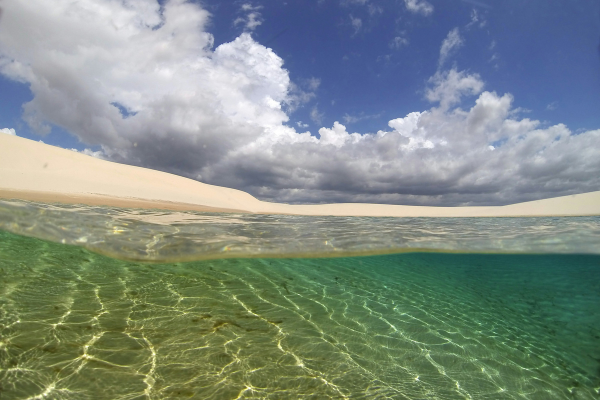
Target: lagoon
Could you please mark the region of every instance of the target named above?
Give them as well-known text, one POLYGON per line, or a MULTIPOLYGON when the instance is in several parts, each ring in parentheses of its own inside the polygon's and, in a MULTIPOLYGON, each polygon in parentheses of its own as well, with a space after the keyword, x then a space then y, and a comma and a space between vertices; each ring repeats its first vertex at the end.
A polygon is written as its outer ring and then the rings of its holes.
POLYGON ((282 398, 499 399, 596 399, 600 394, 600 256, 597 252, 599 217, 540 219, 409 219, 402 228, 402 219, 327 219, 304 221, 289 217, 257 216, 132 210, 3 202, 0 237, 0 394, 6 399, 188 399, 282 398), (205 235, 216 239, 209 247, 194 246, 205 235))

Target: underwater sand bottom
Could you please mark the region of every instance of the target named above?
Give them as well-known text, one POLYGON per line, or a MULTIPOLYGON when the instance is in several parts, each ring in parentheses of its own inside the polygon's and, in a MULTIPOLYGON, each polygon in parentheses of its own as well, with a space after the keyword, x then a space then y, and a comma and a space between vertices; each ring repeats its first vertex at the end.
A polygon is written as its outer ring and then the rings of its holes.
POLYGON ((171 399, 302 398, 476 399, 596 399, 600 393, 599 351, 599 281, 598 256, 536 256, 461 254, 417 254, 335 259, 233 259, 171 264, 130 263, 103 257, 81 249, 0 232, 0 381, 3 398, 102 399, 171 399))

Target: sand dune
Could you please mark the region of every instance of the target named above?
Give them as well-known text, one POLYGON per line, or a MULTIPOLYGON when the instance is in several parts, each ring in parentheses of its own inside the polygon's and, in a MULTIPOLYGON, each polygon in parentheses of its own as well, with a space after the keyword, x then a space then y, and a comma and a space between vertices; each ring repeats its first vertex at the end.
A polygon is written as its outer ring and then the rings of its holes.
POLYGON ((496 207, 432 207, 350 203, 342 204, 310 205, 292 205, 264 202, 242 191, 205 184, 186 178, 158 171, 100 160, 93 157, 15 136, 0 134, 0 197, 48 202, 73 203, 129 207, 226 212, 240 212, 278 214, 355 216, 468 217, 517 216, 567 216, 600 215, 600 191, 496 207))

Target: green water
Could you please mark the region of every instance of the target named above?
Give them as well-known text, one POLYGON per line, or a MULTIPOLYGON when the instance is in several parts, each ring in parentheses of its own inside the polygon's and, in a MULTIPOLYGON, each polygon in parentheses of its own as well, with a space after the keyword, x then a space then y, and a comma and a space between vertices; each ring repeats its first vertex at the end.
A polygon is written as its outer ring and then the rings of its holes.
POLYGON ((416 253, 346 258, 247 259, 237 258, 161 264, 123 261, 95 254, 88 250, 0 231, 0 398, 5 399, 223 399, 250 398, 289 399, 600 399, 600 256, 567 254, 476 254, 416 253))

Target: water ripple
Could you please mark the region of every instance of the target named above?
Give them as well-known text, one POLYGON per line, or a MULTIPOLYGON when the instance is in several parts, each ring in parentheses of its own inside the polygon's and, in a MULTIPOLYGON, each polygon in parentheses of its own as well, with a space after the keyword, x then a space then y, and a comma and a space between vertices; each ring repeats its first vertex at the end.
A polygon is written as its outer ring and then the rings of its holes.
POLYGON ((0 228, 15 233, 67 244, 74 244, 121 259, 155 261, 181 261, 185 260, 240 257, 318 257, 378 254, 411 251, 500 252, 551 253, 600 253, 600 217, 474 218, 417 218, 308 216, 204 213, 198 212, 178 212, 71 205, 54 205, 30 202, 0 201, 0 228))

